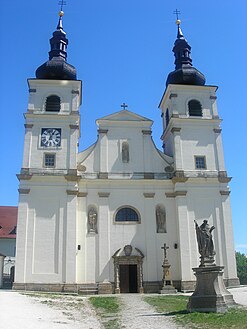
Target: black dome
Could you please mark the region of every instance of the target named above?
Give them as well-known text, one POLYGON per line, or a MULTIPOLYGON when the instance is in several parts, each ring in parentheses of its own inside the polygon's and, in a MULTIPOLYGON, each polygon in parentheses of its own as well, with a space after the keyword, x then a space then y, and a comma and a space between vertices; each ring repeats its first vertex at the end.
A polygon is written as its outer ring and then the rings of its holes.
POLYGON ((177 38, 174 44, 173 50, 175 58, 175 70, 170 73, 167 78, 166 85, 171 84, 201 85, 200 86, 205 85, 206 80, 204 75, 198 70, 192 66, 192 60, 190 56, 191 50, 190 46, 184 37, 181 30, 180 25, 180 21, 176 21, 178 22, 178 29, 177 38))
POLYGON ((76 80, 76 71, 75 67, 68 63, 63 60, 64 59, 54 57, 43 64, 36 70, 36 78, 39 79, 52 79, 57 80, 55 79, 62 80, 76 80))
POLYGON ((51 49, 49 53, 49 60, 40 66, 36 71, 36 78, 39 79, 68 80, 76 80, 76 71, 75 67, 68 63, 67 62, 67 51, 68 39, 66 38, 66 34, 63 29, 62 22, 62 15, 61 13, 59 20, 56 31, 53 33, 53 37, 50 39, 50 43, 51 49))

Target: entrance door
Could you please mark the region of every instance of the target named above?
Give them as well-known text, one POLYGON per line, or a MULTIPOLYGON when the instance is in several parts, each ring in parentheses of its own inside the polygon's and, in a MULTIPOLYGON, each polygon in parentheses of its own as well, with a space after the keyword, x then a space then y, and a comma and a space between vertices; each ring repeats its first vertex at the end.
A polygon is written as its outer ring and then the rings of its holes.
POLYGON ((137 281, 137 265, 120 265, 120 292, 123 293, 136 293, 138 292, 137 281))

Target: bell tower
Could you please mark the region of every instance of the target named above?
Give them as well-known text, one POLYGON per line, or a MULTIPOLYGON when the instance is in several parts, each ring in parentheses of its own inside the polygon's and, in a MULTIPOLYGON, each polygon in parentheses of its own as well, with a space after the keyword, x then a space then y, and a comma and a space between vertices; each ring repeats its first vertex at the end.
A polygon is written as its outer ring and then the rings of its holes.
POLYGON ((225 278, 231 285, 238 283, 236 269, 230 204, 230 192, 228 184, 230 180, 225 169, 221 133, 221 120, 218 114, 216 100, 217 86, 206 85, 204 75, 192 65, 191 48, 184 36, 181 29, 181 21, 177 18, 177 37, 174 44, 173 51, 175 58, 175 70, 168 74, 166 85, 166 89, 159 105, 163 122, 163 133, 161 138, 163 142, 164 153, 174 158, 174 175, 172 179, 174 190, 174 205, 176 209, 179 247, 179 266, 181 270, 181 290, 194 289, 190 284, 194 278, 191 268, 196 267, 199 259, 195 237, 194 220, 201 220, 206 219, 216 227, 215 240, 217 265, 225 265, 225 278))
POLYGON ((67 50, 68 40, 64 31, 62 21, 64 13, 61 9, 59 13, 59 20, 50 42, 49 59, 36 70, 36 78, 28 80, 29 93, 28 108, 25 114, 25 136, 22 168, 18 175, 19 182, 19 204, 17 242, 17 254, 15 288, 32 287, 39 282, 46 282, 50 284, 58 284, 75 282, 76 278, 75 270, 76 266, 76 195, 78 188, 77 163, 78 145, 80 130, 80 123, 79 108, 81 104, 81 81, 77 80, 75 67, 67 62, 67 50), (67 264, 73 262, 73 267, 67 264))

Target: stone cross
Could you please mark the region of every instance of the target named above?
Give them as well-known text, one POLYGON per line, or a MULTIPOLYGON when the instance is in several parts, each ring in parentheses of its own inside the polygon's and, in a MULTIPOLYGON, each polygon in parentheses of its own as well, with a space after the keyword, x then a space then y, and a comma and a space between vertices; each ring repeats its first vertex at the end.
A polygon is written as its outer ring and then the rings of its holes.
POLYGON ((128 106, 128 105, 124 103, 120 106, 125 110, 128 106))
POLYGON ((181 14, 181 12, 180 11, 176 9, 173 13, 174 14, 177 16, 177 20, 179 20, 179 14, 181 14))
POLYGON ((169 249, 168 245, 167 247, 166 244, 165 242, 163 247, 160 248, 164 250, 164 259, 168 258, 167 257, 167 249, 169 249))
POLYGON ((66 1, 64 0, 60 0, 58 4, 61 6, 60 10, 62 11, 63 10, 63 6, 66 5, 66 1))

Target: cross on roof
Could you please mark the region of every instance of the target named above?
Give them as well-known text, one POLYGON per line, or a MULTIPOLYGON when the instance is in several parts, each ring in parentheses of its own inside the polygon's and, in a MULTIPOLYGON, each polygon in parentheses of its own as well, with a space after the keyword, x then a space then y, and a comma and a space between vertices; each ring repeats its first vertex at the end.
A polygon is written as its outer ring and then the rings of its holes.
POLYGON ((58 4, 62 7, 60 7, 61 12, 63 10, 63 6, 66 5, 66 1, 64 0, 60 0, 58 4))
POLYGON ((180 11, 176 9, 176 10, 172 13, 176 15, 177 19, 178 21, 179 19, 179 15, 182 13, 180 11))
POLYGON ((167 247, 166 244, 165 242, 163 247, 160 248, 164 250, 164 257, 166 260, 167 256, 167 249, 169 249, 168 245, 167 247))
POLYGON ((120 106, 125 110, 128 106, 128 105, 124 103, 120 106))

